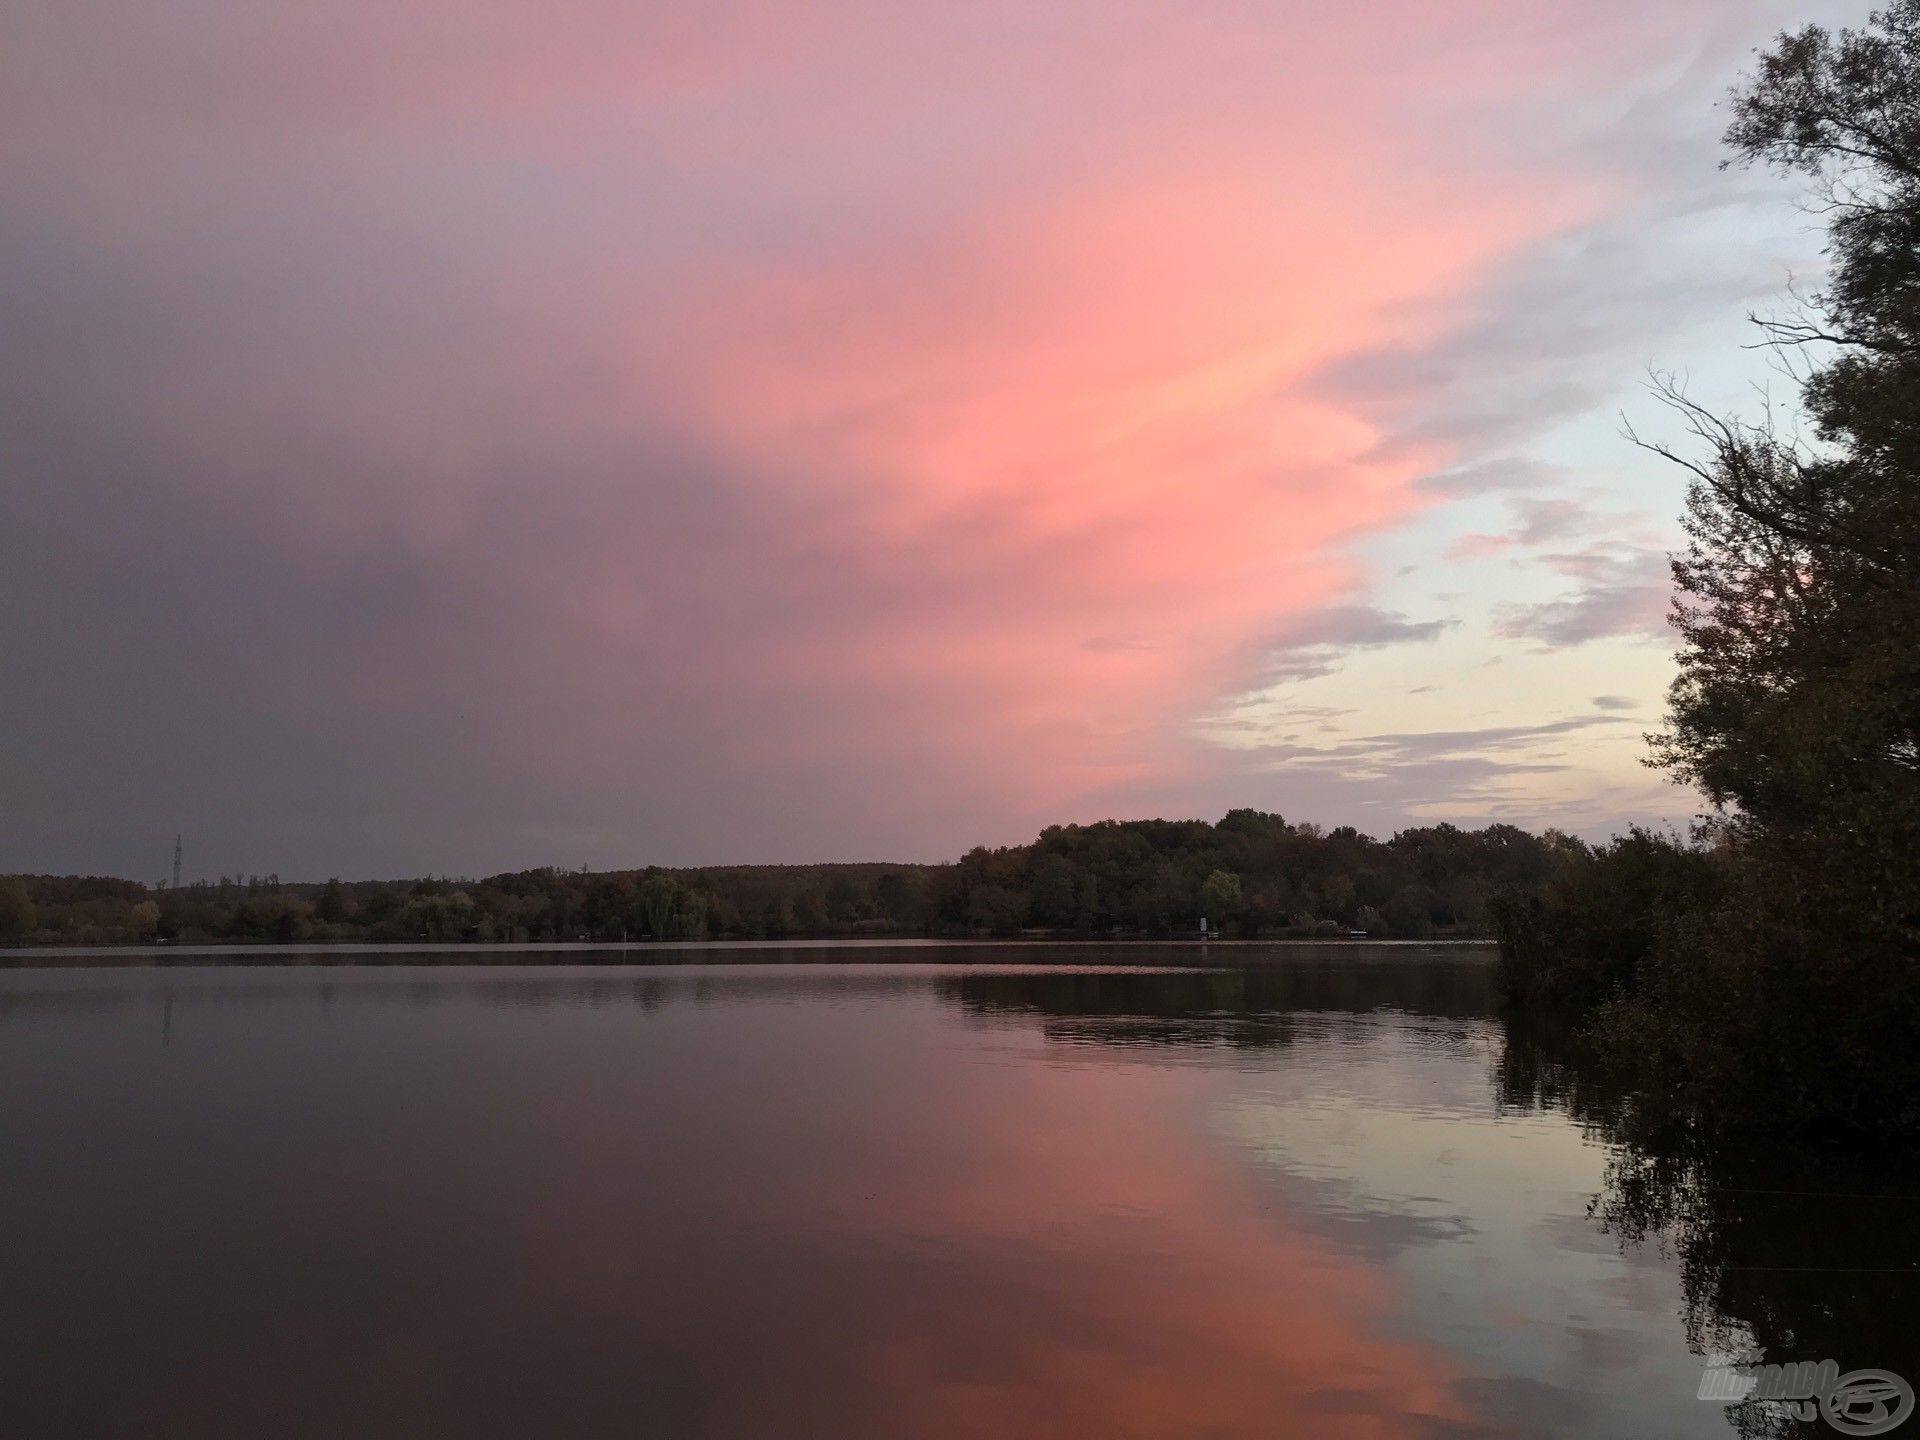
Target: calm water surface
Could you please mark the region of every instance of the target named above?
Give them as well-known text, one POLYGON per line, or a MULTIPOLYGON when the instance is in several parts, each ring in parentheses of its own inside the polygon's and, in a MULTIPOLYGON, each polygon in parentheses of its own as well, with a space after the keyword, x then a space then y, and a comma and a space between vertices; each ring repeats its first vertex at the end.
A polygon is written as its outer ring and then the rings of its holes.
POLYGON ((966 964, 776 964, 538 965, 14 970, 0 973, 0 1436, 790 1437, 1713 1436, 1792 1429, 1790 1421, 1699 1402, 1700 1345, 1849 1346, 1841 1366, 1898 1366, 1912 1334, 1915 1201, 1806 1197, 1819 1165, 1761 1167, 1784 1185, 1717 1188, 1627 1150, 1549 1060, 1494 1020, 1486 959, 1458 952, 1213 954, 1274 964, 1212 971, 1040 965, 1063 951, 970 947, 966 964))

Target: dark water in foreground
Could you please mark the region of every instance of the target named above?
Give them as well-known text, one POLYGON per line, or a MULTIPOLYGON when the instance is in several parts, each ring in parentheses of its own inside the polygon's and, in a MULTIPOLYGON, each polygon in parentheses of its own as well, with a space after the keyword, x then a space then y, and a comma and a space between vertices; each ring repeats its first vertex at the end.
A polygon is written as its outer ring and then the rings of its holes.
POLYGON ((1740 1156, 1736 1178, 1625 1148, 1572 1078, 1493 1019, 1485 959, 1455 952, 1359 958, 1320 954, 1252 970, 1156 972, 1038 966, 1055 952, 1008 949, 1012 967, 854 964, 0 971, 0 1436, 776 1437, 1711 1436, 1793 1430, 1779 1414, 1698 1401, 1703 1346, 1742 1344, 1852 1368, 1910 1363, 1920 1201, 1831 1181, 1831 1160, 1740 1156))

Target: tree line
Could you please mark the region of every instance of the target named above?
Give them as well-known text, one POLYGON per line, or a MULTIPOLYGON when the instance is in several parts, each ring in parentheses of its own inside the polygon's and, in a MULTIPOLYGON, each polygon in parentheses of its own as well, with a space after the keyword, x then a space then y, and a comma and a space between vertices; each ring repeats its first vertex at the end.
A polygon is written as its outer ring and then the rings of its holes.
POLYGON ((170 889, 112 877, 0 876, 0 942, 15 944, 665 941, 901 936, 1164 936, 1213 932, 1249 938, 1366 935, 1387 938, 1489 935, 1496 895, 1539 888, 1554 871, 1588 852, 1583 842, 1555 832, 1537 836, 1504 824, 1470 832, 1446 824, 1400 831, 1386 841, 1242 808, 1216 822, 1149 820, 1049 827, 1031 845, 976 849, 948 864, 835 864, 635 870, 597 873, 549 868, 470 879, 288 883, 275 876, 232 877, 170 889))

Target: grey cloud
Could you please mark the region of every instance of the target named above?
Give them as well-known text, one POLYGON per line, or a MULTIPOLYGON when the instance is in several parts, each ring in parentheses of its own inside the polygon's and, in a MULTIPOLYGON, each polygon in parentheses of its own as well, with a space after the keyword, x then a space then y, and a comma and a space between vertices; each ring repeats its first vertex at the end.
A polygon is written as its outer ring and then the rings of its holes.
POLYGON ((186 831, 189 876, 245 869, 296 875, 475 872, 520 865, 952 854, 1004 821, 992 796, 921 793, 904 754, 819 739, 902 702, 850 678, 833 694, 787 664, 814 636, 850 633, 883 593, 895 609, 937 604, 947 552, 911 555, 853 541, 855 526, 826 519, 804 532, 732 454, 687 436, 664 405, 625 387, 617 430, 580 420, 579 393, 624 379, 631 339, 600 333, 591 314, 514 315, 526 347, 476 343, 473 327, 507 300, 480 301, 455 263, 414 277, 410 301, 369 236, 332 231, 328 264, 290 238, 241 317, 220 256, 150 255, 141 275, 103 238, 66 233, 49 208, 18 204, 0 238, 0 440, 0 643, 11 679, 0 687, 0 868, 161 875, 174 831, 186 831), (377 317, 334 304, 355 287, 377 317), (856 816, 844 796, 877 799, 856 816), (524 358, 565 354, 565 367, 524 358))
POLYGON ((1529 549, 1578 537, 1591 538, 1641 528, 1636 517, 1599 512, 1583 500, 1569 496, 1530 495, 1511 498, 1507 506, 1512 527, 1503 534, 1469 533, 1451 542, 1446 553, 1450 559, 1463 560, 1518 549, 1529 549))
POLYGON ((1643 547, 1616 544, 1544 557, 1552 567, 1580 584, 1571 593, 1543 603, 1505 605, 1496 613, 1495 632, 1504 638, 1535 641, 1546 647, 1572 646, 1615 635, 1665 636, 1671 590, 1669 563, 1663 552, 1643 547))
POLYGON ((1308 748, 1280 746, 1262 748, 1267 757, 1291 763, 1397 765, 1420 761, 1467 756, 1487 757, 1498 753, 1530 749, 1548 739, 1620 722, 1612 716, 1587 715, 1530 725, 1503 726, 1441 731, 1393 732, 1357 737, 1334 745, 1308 748))
POLYGON ((1476 814, 1485 819, 1532 818, 1540 802, 1511 794, 1513 781, 1560 775, 1572 768, 1558 742, 1627 722, 1617 716, 1587 715, 1536 724, 1425 732, 1390 732, 1361 736, 1322 745, 1305 745, 1288 740, 1258 748, 1254 753, 1263 770, 1294 790, 1363 796, 1404 816, 1423 806, 1445 804, 1451 814, 1476 814))
POLYGON ((1414 484, 1417 491, 1452 498, 1461 498, 1492 493, 1551 489, 1570 478, 1573 472, 1564 467, 1515 456, 1502 456, 1423 477, 1414 484))
POLYGON ((1638 702, 1626 697, 1605 695, 1594 697, 1591 702, 1596 709, 1606 711, 1628 711, 1638 708, 1638 702))
POLYGON ((1534 546, 1586 532, 1590 533, 1598 518, 1593 510, 1581 501, 1565 497, 1524 497, 1514 501, 1511 506, 1515 521, 1513 539, 1521 545, 1534 546))
POLYGON ((1416 621, 1403 615, 1366 604, 1324 607, 1298 613, 1259 647, 1269 680, 1303 680, 1331 673, 1352 652, 1405 644, 1433 642, 1456 622, 1451 619, 1416 621))
POLYGON ((1720 25, 1694 39, 1694 52, 1678 56, 1664 88, 1639 97, 1625 113, 1569 137, 1544 118, 1541 144, 1563 165, 1569 155, 1632 157, 1637 199, 1591 222, 1549 237, 1503 267, 1462 321, 1431 343, 1384 347, 1343 357, 1323 368, 1311 383, 1324 394, 1377 420, 1385 454, 1409 454, 1437 444, 1470 460, 1419 482, 1419 489, 1448 498, 1555 488, 1565 473, 1515 457, 1516 450, 1570 418, 1593 409, 1657 355, 1664 341, 1696 323, 1731 319, 1782 290, 1789 268, 1777 250, 1788 232, 1778 221, 1785 197, 1774 178, 1722 169, 1714 100, 1763 29, 1749 12, 1743 26, 1720 25))
POLYGON ((1267 745, 1219 753, 1224 767, 1206 783, 1172 794, 1145 789, 1101 798, 1105 808, 1128 813, 1190 813, 1197 795, 1221 809, 1252 803, 1298 818, 1318 818, 1330 824, 1353 823, 1380 835, 1406 825, 1430 823, 1436 813, 1465 826, 1503 821, 1533 828, 1553 824, 1593 838, 1691 809, 1684 792, 1649 781, 1643 789, 1614 794, 1597 807, 1591 796, 1561 794, 1559 778, 1574 768, 1566 748, 1582 740, 1637 746, 1635 721, 1622 715, 1585 714, 1529 725, 1507 725, 1425 732, 1384 732, 1308 743, 1284 733, 1267 745))

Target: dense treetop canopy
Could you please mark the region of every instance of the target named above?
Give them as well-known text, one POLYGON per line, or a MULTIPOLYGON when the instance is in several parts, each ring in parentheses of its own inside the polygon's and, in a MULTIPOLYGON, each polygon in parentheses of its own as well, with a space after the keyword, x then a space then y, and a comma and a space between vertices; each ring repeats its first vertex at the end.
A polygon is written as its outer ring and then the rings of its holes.
POLYGON ((196 942, 616 940, 889 935, 1007 935, 1030 931, 1076 936, 1196 934, 1200 927, 1248 936, 1484 934, 1495 893, 1539 885, 1554 866, 1584 851, 1579 842, 1553 833, 1541 838, 1505 825, 1467 832, 1448 825, 1406 830, 1383 842, 1346 827, 1329 831, 1261 812, 1238 809, 1217 822, 1152 820, 1049 827, 1030 845, 974 851, 945 865, 869 864, 651 869, 596 874, 547 868, 486 878, 286 884, 273 877, 245 877, 163 891, 125 880, 29 876, 0 881, 0 939, 30 943, 196 942))

